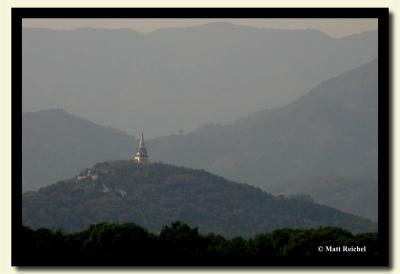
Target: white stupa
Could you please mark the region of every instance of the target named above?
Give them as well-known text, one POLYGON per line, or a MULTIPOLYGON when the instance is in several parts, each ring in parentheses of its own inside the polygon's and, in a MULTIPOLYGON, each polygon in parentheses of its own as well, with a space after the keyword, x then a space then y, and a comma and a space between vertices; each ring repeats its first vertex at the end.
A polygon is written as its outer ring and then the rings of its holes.
POLYGON ((135 162, 139 164, 144 164, 148 163, 148 155, 147 151, 145 147, 143 133, 142 131, 141 136, 141 137, 138 144, 134 158, 135 162))

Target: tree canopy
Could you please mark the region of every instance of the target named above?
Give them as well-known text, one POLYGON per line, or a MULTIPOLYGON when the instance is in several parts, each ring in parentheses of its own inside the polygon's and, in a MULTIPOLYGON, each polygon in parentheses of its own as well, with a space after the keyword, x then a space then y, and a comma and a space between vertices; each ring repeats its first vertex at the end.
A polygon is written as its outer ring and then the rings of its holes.
POLYGON ((199 233, 198 229, 178 221, 166 226, 158 234, 152 233, 133 223, 115 224, 103 223, 92 225, 84 231, 73 233, 67 233, 45 229, 34 230, 26 226, 22 227, 22 236, 19 248, 22 265, 164 265, 186 265, 194 262, 198 264, 207 263, 216 264, 226 262, 227 258, 234 260, 234 258, 250 258, 259 262, 267 262, 273 258, 283 257, 332 256, 325 251, 325 247, 359 246, 366 247, 366 252, 344 252, 340 255, 349 256, 374 256, 379 254, 378 237, 376 233, 353 234, 345 230, 335 227, 322 227, 314 229, 281 229, 270 232, 258 234, 248 239, 241 237, 227 238, 214 233, 203 235, 199 233), (322 246, 324 249, 322 253, 318 248, 322 246))

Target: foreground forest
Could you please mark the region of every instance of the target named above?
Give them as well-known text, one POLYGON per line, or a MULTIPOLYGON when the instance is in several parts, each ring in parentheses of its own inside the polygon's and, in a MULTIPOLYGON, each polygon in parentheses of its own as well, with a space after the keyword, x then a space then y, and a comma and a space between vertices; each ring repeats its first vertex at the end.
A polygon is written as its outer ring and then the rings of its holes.
POLYGON ((251 263, 262 264, 274 264, 274 260, 285 257, 301 257, 326 256, 367 257, 379 255, 377 233, 371 233, 353 234, 345 230, 334 227, 322 227, 315 229, 281 229, 266 233, 258 234, 251 238, 246 239, 242 237, 226 238, 220 235, 212 233, 205 235, 199 233, 198 228, 192 227, 178 221, 164 227, 159 234, 152 233, 134 223, 116 224, 103 223, 94 225, 83 231, 69 234, 58 231, 43 229, 34 230, 23 225, 20 241, 20 265, 168 265, 207 264, 211 265, 240 264, 241 260, 252 260, 251 263), (327 252, 326 247, 340 247, 343 251, 343 246, 352 247, 366 247, 365 252, 327 252), (318 248, 323 247, 322 253, 318 248))

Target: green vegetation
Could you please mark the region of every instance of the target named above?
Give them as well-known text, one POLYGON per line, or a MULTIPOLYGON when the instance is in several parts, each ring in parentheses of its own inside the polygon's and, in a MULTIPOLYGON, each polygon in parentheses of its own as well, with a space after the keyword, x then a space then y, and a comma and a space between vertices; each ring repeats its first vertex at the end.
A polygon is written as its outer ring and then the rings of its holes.
POLYGON ((204 262, 223 262, 224 258, 242 257, 258 259, 268 263, 268 257, 329 256, 338 255, 330 253, 317 251, 319 246, 333 246, 366 246, 366 252, 342 252, 339 256, 360 256, 379 255, 377 233, 367 233, 354 235, 347 231, 336 227, 328 227, 302 230, 298 229, 282 229, 260 234, 248 239, 241 237, 236 237, 228 239, 213 233, 205 235, 199 233, 198 228, 194 228, 180 222, 176 222, 164 227, 159 234, 152 233, 134 223, 116 224, 109 224, 105 223, 92 225, 86 230, 71 234, 45 229, 33 230, 27 227, 22 227, 21 250, 21 265, 147 265, 170 264, 183 265, 201 261, 200 257, 207 257, 204 262))
POLYGON ((71 178, 41 189, 37 192, 28 192, 23 194, 22 201, 23 224, 35 228, 63 229, 68 232, 76 232, 87 228, 91 224, 104 222, 115 223, 133 222, 153 232, 159 232, 164 225, 178 220, 199 228, 200 233, 217 233, 227 237, 243 236, 250 237, 256 234, 283 228, 312 228, 322 226, 331 226, 340 227, 353 232, 374 232, 377 228, 377 224, 366 219, 315 203, 303 197, 292 197, 274 196, 250 185, 235 183, 201 170, 196 170, 158 163, 154 163, 141 167, 130 161, 113 161, 97 164, 90 169, 90 174, 98 176, 94 180, 86 176, 88 171, 81 172, 84 179, 71 178))

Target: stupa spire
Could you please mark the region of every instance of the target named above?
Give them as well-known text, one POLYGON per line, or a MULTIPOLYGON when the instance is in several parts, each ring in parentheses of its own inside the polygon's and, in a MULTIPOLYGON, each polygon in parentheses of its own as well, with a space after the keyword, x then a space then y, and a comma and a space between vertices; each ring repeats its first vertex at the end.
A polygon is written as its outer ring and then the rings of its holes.
POLYGON ((147 150, 145 147, 143 132, 141 132, 140 140, 139 141, 134 158, 135 162, 139 164, 144 164, 148 163, 148 155, 147 150))

